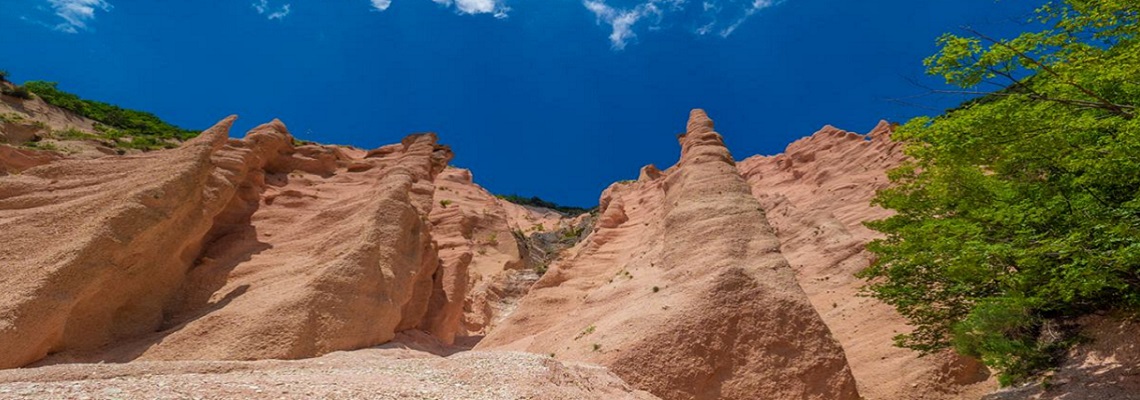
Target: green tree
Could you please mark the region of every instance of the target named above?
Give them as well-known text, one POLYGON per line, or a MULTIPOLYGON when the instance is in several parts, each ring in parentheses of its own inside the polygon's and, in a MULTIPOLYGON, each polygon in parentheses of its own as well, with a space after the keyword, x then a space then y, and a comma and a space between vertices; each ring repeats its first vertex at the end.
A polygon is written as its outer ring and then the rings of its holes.
POLYGON ((897 344, 926 353, 952 347, 999 370, 1003 384, 1015 382, 1047 367, 1070 342, 1055 334, 1060 323, 1097 310, 1136 310, 1140 303, 1140 121, 1135 117, 1140 100, 1140 4, 1133 0, 1067 0, 1041 6, 1032 22, 1043 29, 1001 41, 966 27, 967 35, 945 35, 939 39, 940 51, 925 61, 929 73, 941 76, 961 93, 981 96, 941 116, 916 118, 900 128, 894 138, 905 141, 911 161, 890 172, 891 187, 879 193, 874 203, 897 212, 893 217, 867 224, 886 235, 868 246, 878 260, 859 275, 868 280, 867 292, 893 306, 915 326, 914 332, 896 337, 897 344))

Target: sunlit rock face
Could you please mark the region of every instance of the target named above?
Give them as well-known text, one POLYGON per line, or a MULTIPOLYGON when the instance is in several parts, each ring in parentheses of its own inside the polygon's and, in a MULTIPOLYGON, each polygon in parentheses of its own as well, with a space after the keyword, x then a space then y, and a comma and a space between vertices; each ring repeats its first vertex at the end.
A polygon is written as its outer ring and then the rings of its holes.
POLYGON ((700 110, 692 111, 686 132, 679 138, 682 151, 680 162, 664 171, 646 167, 638 181, 614 184, 601 195, 598 227, 535 285, 514 313, 479 344, 478 349, 508 349, 555 355, 559 359, 581 360, 607 366, 631 384, 666 399, 857 399, 859 395, 843 352, 797 282, 763 210, 708 117, 700 110))

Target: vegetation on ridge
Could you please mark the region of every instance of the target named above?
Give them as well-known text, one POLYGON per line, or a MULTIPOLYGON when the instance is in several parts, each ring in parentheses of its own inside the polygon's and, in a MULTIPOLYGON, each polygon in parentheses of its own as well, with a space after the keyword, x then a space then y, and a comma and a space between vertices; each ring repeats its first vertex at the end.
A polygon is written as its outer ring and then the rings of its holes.
POLYGON ((1064 328, 1078 316, 1110 310, 1134 312, 1140 305, 1140 118, 1140 4, 1132 0, 1067 0, 1040 7, 1034 19, 1044 30, 1024 33, 1012 40, 998 40, 967 28, 968 36, 946 35, 939 39, 940 51, 926 60, 929 73, 941 76, 965 94, 988 95, 983 101, 973 101, 935 118, 916 118, 900 128, 893 137, 905 141, 911 161, 890 172, 892 186, 878 194, 875 203, 897 212, 893 217, 867 224, 887 236, 868 245, 878 260, 860 275, 868 280, 867 292, 897 308, 917 329, 895 338, 899 345, 928 353, 948 348, 979 358, 999 371, 1002 384, 1011 384, 1051 366, 1075 340, 1064 328), (988 92, 977 89, 997 86, 1000 90, 988 92))
POLYGON ((115 144, 125 147, 147 150, 176 147, 177 143, 172 141, 184 141, 196 136, 201 132, 183 129, 165 122, 151 113, 127 109, 102 102, 82 99, 76 95, 59 90, 56 82, 29 81, 22 86, 48 103, 101 123, 95 128, 115 144))
POLYGON ((529 198, 513 194, 507 195, 496 195, 497 198, 519 205, 545 208, 557 211, 564 214, 571 215, 579 215, 593 210, 580 207, 566 206, 544 200, 536 196, 529 198))

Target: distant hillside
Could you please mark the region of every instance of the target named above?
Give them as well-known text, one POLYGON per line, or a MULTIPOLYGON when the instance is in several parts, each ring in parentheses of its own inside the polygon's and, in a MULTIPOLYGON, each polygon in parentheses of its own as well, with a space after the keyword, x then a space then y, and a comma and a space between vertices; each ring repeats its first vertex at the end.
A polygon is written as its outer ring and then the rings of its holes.
POLYGON ((181 142, 198 135, 198 131, 184 129, 168 123, 148 112, 127 109, 103 102, 84 99, 76 95, 59 89, 56 82, 29 81, 22 85, 17 85, 7 80, 9 74, 0 70, 0 142, 19 146, 72 153, 124 153, 130 151, 145 151, 175 147, 181 142))
POLYGON ((593 209, 588 209, 580 207, 568 206, 561 205, 556 203, 544 200, 536 196, 529 197, 529 198, 515 194, 509 194, 507 195, 495 195, 501 199, 519 205, 545 208, 557 211, 564 214, 571 215, 578 215, 593 211, 593 209))

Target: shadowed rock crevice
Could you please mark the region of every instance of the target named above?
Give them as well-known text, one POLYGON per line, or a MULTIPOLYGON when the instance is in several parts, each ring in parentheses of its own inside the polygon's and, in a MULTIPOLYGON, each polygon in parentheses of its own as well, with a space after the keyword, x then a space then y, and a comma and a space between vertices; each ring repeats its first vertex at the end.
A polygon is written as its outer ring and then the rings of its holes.
POLYGON ((512 312, 520 299, 528 293, 531 286, 561 253, 582 238, 592 218, 587 214, 574 218, 549 209, 519 205, 498 198, 476 184, 470 171, 457 168, 447 168, 437 180, 434 196, 435 205, 430 216, 433 229, 432 235, 439 248, 441 266, 434 277, 433 292, 427 316, 419 329, 427 331, 443 342, 471 346, 512 312))

